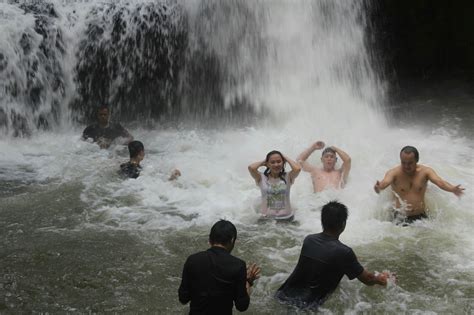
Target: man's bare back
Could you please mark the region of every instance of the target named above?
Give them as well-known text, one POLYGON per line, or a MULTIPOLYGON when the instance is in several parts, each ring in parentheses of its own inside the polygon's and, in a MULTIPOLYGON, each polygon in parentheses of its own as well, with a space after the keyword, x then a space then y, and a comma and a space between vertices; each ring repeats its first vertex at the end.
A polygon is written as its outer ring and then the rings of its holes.
POLYGON ((373 189, 378 193, 390 185, 393 191, 395 198, 396 208, 404 212, 407 217, 411 217, 425 214, 426 208, 424 199, 428 181, 430 181, 443 190, 454 193, 457 196, 462 196, 464 188, 459 185, 455 186, 447 182, 437 175, 435 171, 431 168, 423 165, 417 164, 418 160, 418 151, 413 147, 404 147, 400 153, 401 164, 388 171, 382 181, 377 181, 373 189))

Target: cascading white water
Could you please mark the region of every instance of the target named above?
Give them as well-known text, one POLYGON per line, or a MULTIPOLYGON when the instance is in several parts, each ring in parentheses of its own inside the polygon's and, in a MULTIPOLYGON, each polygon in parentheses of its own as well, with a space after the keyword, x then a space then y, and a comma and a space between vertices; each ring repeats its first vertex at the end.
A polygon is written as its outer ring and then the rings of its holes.
MULTIPOLYGON (((452 134, 450 124, 422 128, 423 114, 413 127, 395 122, 389 127, 383 110, 384 90, 368 60, 362 6, 358 1, 203 1, 182 2, 189 24, 188 58, 201 49, 216 57, 223 77, 220 86, 227 107, 236 99, 247 99, 262 116, 254 126, 213 129, 172 128, 132 129, 135 138, 144 142, 146 151, 143 172, 137 180, 120 180, 116 174, 118 166, 126 157, 125 149, 117 147, 107 151, 78 139, 82 130, 42 132, 29 139, 1 138, 0 143, 0 181, 5 201, 0 205, 1 227, 5 234, 7 257, 1 264, 15 285, 4 284, 0 289, 8 293, 4 304, 6 309, 43 312, 121 312, 183 313, 185 308, 179 305, 176 295, 182 265, 188 254, 206 248, 209 228, 217 219, 226 218, 235 223, 239 231, 235 255, 261 264, 263 271, 252 295, 251 314, 275 314, 289 312, 285 307, 275 302, 271 296, 296 265, 303 236, 320 231, 319 209, 327 200, 338 199, 349 206, 350 217, 341 241, 353 247, 361 262, 371 270, 389 269, 398 272, 399 284, 385 289, 365 287, 358 282, 345 279, 324 306, 323 313, 469 313, 473 308, 473 267, 474 241, 471 235, 473 195, 470 191, 474 180, 473 141, 462 133, 452 134), (254 206, 260 195, 246 169, 248 163, 263 159, 268 151, 276 148, 293 158, 316 139, 341 147, 351 155, 353 164, 347 188, 313 195, 309 174, 301 173, 292 189, 292 203, 297 209, 295 224, 258 223, 254 206), (421 163, 430 165, 449 182, 467 187, 466 194, 460 200, 430 184, 426 197, 431 219, 406 227, 396 226, 388 220, 389 191, 377 196, 372 189, 375 180, 382 178, 384 172, 398 163, 398 150, 408 143, 420 149, 421 163), (176 166, 184 175, 176 182, 166 181, 169 171, 176 166), (32 251, 23 250, 31 242, 37 245, 32 251), (35 292, 34 283, 43 288, 41 292, 35 292)), ((91 8, 102 5, 99 1, 54 2, 65 32, 69 32, 64 68, 72 72, 77 61, 73 52, 83 37, 91 8)), ((12 5, 0 4, 22 22, 1 24, 3 36, 15 34, 15 29, 33 28, 30 14, 23 15, 12 5)), ((128 1, 118 5, 134 7, 148 1, 128 1)), ((318 165, 319 157, 316 151, 309 161, 318 165)), ((5 102, 9 106, 21 108, 22 104, 5 102)))

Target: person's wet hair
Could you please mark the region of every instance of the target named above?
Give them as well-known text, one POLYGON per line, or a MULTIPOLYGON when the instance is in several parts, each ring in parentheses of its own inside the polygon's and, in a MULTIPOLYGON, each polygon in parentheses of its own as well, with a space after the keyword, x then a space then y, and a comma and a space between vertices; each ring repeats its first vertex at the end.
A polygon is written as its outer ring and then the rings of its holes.
MULTIPOLYGON (((281 178, 285 183, 286 184, 285 176, 286 172, 285 169, 286 161, 283 156, 282 153, 276 150, 272 150, 274 151, 270 151, 266 156, 265 162, 266 160, 267 164, 269 160, 272 155, 276 154, 280 155, 281 158, 283 162, 283 166, 281 171, 279 174, 279 178, 281 178)), ((267 178, 270 172, 270 168, 266 167, 265 172, 264 170, 264 174, 267 178)))
POLYGON ((419 153, 417 149, 415 147, 411 146, 406 146, 401 149, 400 154, 401 156, 401 153, 409 154, 413 153, 416 161, 417 163, 419 160, 419 153))
POLYGON ((330 147, 326 147, 322 152, 321 156, 324 156, 327 152, 328 154, 328 152, 333 154, 336 155, 336 151, 330 147))
POLYGON ((140 152, 144 150, 144 146, 142 142, 138 141, 134 140, 136 141, 131 141, 128 145, 129 152, 130 154, 130 158, 134 158, 137 157, 140 152))
POLYGON ((106 104, 102 104, 97 107, 97 112, 98 112, 105 109, 110 110, 108 105, 106 104))
POLYGON ((323 206, 321 213, 321 221, 323 229, 324 230, 337 231, 344 227, 346 221, 348 217, 348 211, 347 207, 343 204, 336 201, 332 201, 323 206))
POLYGON ((221 219, 212 226, 209 237, 209 244, 215 244, 228 245, 232 244, 232 240, 236 241, 237 235, 237 230, 233 223, 229 221, 221 219))

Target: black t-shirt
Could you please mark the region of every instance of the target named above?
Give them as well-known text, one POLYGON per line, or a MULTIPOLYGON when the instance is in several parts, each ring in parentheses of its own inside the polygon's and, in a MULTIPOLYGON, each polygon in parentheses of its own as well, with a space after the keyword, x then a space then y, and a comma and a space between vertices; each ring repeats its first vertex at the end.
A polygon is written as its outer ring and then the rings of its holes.
POLYGON ((85 128, 83 132, 83 138, 85 139, 92 138, 94 142, 98 142, 102 138, 109 142, 111 142, 119 137, 129 137, 130 135, 124 127, 118 123, 109 123, 108 127, 102 128, 97 124, 91 125, 85 128))
POLYGON ((141 166, 134 163, 131 163, 129 160, 129 162, 121 164, 120 167, 120 174, 125 177, 132 178, 136 178, 139 176, 142 169, 142 167, 141 166))
POLYGON ((279 289, 276 294, 276 298, 282 301, 296 306, 302 308, 316 308, 324 302, 327 298, 337 287, 343 276, 347 275, 351 280, 360 275, 364 269, 360 264, 351 248, 341 243, 338 239, 322 233, 309 235, 305 238, 298 263, 293 272, 283 285, 279 289))
POLYGON ((225 249, 218 247, 213 247, 205 251, 190 255, 183 266, 182 281, 178 291, 180 302, 184 304, 191 301, 189 314, 214 314, 219 315, 232 314, 233 304, 235 303, 237 310, 244 311, 248 308, 250 300, 246 290, 246 265, 244 261, 229 254, 225 249))

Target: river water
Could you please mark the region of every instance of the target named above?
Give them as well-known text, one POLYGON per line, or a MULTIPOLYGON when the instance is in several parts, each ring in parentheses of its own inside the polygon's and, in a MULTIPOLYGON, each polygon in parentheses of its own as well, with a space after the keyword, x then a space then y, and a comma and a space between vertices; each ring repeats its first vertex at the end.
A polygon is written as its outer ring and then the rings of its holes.
MULTIPOLYGON (((284 1, 260 1, 248 5, 264 16, 264 22, 258 32, 266 47, 266 54, 254 66, 252 47, 245 42, 232 59, 239 58, 231 70, 246 78, 228 94, 244 93, 252 99, 255 108, 267 114, 252 125, 209 128, 181 125, 177 127, 129 128, 135 138, 144 142, 146 151, 142 174, 138 179, 123 180, 117 175, 118 165, 128 159, 126 149, 118 146, 105 151, 79 139, 84 126, 72 123, 66 114, 61 123, 50 131, 39 131, 29 138, 16 138, 6 133, 0 139, 0 235, 3 241, 0 253, 0 313, 103 313, 107 312, 185 314, 189 307, 178 304, 177 293, 183 263, 188 255, 207 248, 208 233, 213 223, 222 218, 230 220, 237 225, 238 237, 233 254, 261 266, 263 274, 254 287, 248 314, 298 314, 297 310, 280 305, 272 296, 295 267, 304 235, 320 232, 320 206, 335 198, 348 206, 350 213, 342 241, 353 248, 361 263, 370 270, 390 270, 398 273, 398 284, 386 288, 365 286, 358 281, 345 278, 320 311, 324 314, 401 314, 471 314, 474 310, 474 239, 473 235, 474 131, 473 96, 469 89, 454 89, 452 84, 408 91, 406 99, 387 105, 386 87, 370 64, 364 41, 364 23, 359 14, 364 8, 356 2, 330 1, 292 3, 284 1), (293 223, 259 222, 255 207, 260 193, 247 171, 247 164, 264 158, 268 151, 278 149, 293 158, 317 139, 342 148, 352 156, 352 168, 346 189, 313 194, 309 174, 301 173, 292 189, 292 205, 298 209, 293 223), (466 187, 466 194, 460 199, 429 184, 426 197, 430 218, 407 227, 398 226, 389 221, 390 194, 388 190, 379 195, 373 192, 372 186, 390 168, 398 164, 399 149, 409 143, 420 150, 420 163, 429 165, 450 183, 466 187), (173 182, 166 180, 172 168, 181 169, 182 177, 173 182)), ((214 48, 223 54, 226 35, 240 25, 232 23, 208 36, 215 41, 214 48)), ((84 10, 97 2, 78 1, 57 7, 59 11, 84 10)), ((309 160, 319 164, 317 152, 309 160)), ((14 5, 2 4, 5 11, 14 5)), ((186 10, 195 9, 191 2, 186 10)))

